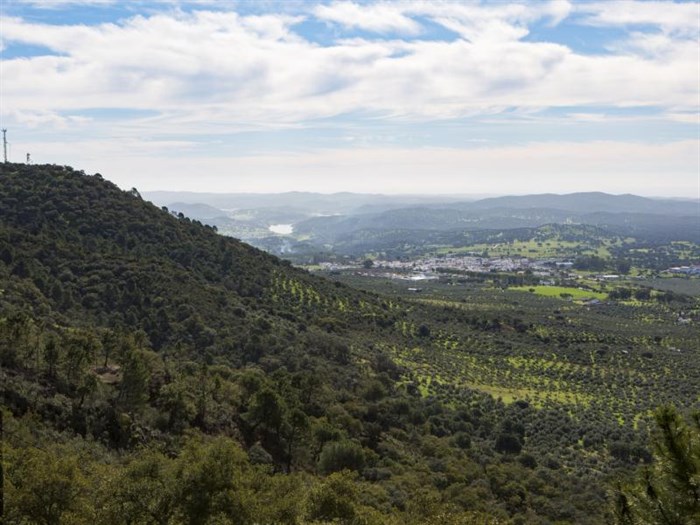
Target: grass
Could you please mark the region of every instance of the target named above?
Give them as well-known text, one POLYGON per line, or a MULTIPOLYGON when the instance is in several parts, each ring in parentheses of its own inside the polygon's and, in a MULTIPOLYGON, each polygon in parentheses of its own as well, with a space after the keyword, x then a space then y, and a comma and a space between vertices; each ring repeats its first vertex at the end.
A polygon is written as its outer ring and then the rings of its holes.
POLYGON ((523 291, 528 292, 533 289, 534 293, 541 296, 558 298, 562 297, 562 294, 569 294, 573 299, 580 300, 588 298, 593 298, 602 300, 608 298, 606 293, 587 290, 583 290, 579 288, 556 286, 536 286, 529 286, 510 287, 509 290, 523 291))
POLYGON ((538 258, 548 258, 552 257, 563 258, 573 258, 579 253, 585 255, 595 255, 608 259, 611 255, 609 248, 613 246, 618 246, 623 243, 603 239, 598 243, 591 243, 575 241, 566 241, 553 237, 548 239, 539 239, 519 240, 502 243, 481 243, 458 247, 452 247, 446 246, 436 249, 436 254, 458 254, 471 253, 480 254, 487 251, 490 257, 504 256, 538 258))

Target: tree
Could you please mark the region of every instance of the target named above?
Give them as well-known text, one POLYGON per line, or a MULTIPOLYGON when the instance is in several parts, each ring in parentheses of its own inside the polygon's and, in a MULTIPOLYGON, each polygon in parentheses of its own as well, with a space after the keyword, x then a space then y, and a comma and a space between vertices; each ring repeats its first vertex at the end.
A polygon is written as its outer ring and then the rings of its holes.
POLYGON ((81 408, 84 403, 86 398, 93 394, 98 388, 99 383, 96 377, 93 373, 88 372, 82 377, 78 386, 76 392, 79 397, 77 405, 77 408, 81 408))
POLYGON ((73 384, 77 384, 82 378, 86 367, 95 360, 96 353, 99 347, 99 343, 93 333, 90 332, 74 333, 68 338, 65 344, 65 358, 64 362, 65 374, 68 381, 73 384))
POLYGON ((664 406, 657 410, 655 417, 657 428, 654 438, 655 460, 652 466, 644 468, 640 473, 636 482, 628 486, 618 485, 614 500, 614 513, 617 523, 621 525, 694 525, 700 522, 700 413, 695 413, 690 423, 685 422, 672 406, 664 406))
POLYGON ((496 451, 507 454, 510 453, 515 454, 519 453, 522 449, 522 444, 516 435, 509 433, 502 433, 497 436, 494 447, 496 451))
POLYGON ((418 330, 418 333, 419 337, 424 338, 430 337, 431 333, 430 329, 427 325, 423 324, 421 324, 418 330))
POLYGON ((617 272, 620 274, 626 275, 630 272, 631 266, 630 262, 626 260, 618 260, 615 267, 617 272))
POLYGON ((131 350, 127 355, 122 371, 122 378, 119 388, 118 400, 121 407, 128 412, 135 412, 139 411, 148 399, 148 392, 149 372, 144 359, 142 353, 136 350, 131 350))
POLYGON ((158 395, 163 411, 168 417, 167 426, 170 431, 176 433, 182 432, 189 424, 196 414, 196 406, 183 383, 179 382, 174 382, 162 386, 158 395))
POLYGON ((287 455, 287 472, 290 472, 292 468, 294 448, 304 435, 308 432, 310 424, 308 418, 304 412, 297 408, 292 411, 288 418, 286 435, 287 447, 286 453, 287 455))
POLYGON ((116 352, 118 348, 119 340, 113 331, 108 331, 103 334, 102 340, 102 346, 104 357, 103 367, 106 368, 108 364, 110 359, 116 352))
POLYGON ((574 263, 574 267, 579 270, 602 271, 606 268, 606 261, 602 258, 598 256, 592 255, 590 256, 582 256, 577 258, 574 263))
POLYGON ((649 300, 651 297, 651 293, 650 289, 646 288, 640 288, 636 290, 635 289, 634 296, 636 300, 642 301, 649 300))
POLYGON ((610 299, 628 300, 632 297, 632 290, 624 287, 620 287, 610 292, 609 295, 610 299))
POLYGON ((325 473, 337 472, 345 469, 354 470, 360 470, 364 465, 365 459, 364 452, 361 446, 351 441, 343 441, 339 442, 330 442, 325 444, 321 452, 319 463, 319 469, 325 473))
POLYGON ((213 440, 209 443, 198 443, 194 440, 187 445, 183 453, 177 460, 174 484, 179 508, 184 522, 193 525, 209 523, 233 523, 246 524, 253 523, 256 514, 255 491, 244 484, 249 477, 249 467, 246 455, 232 440, 221 437, 213 440))
POLYGON ((253 396, 249 412, 246 414, 248 422, 252 425, 253 431, 261 425, 273 430, 278 434, 282 424, 285 411, 282 400, 278 394, 269 388, 264 388, 253 396))
POLYGON ((55 336, 51 335, 45 345, 44 350, 44 358, 47 368, 46 373, 48 378, 53 379, 56 377, 56 371, 60 355, 55 336))
POLYGON ((210 381, 208 375, 208 366, 204 363, 200 365, 198 381, 197 380, 198 386, 196 396, 196 407, 195 424, 204 429, 206 427, 207 413, 207 407, 209 403, 210 391, 210 381))
POLYGON ((309 495, 307 517, 311 520, 333 521, 337 520, 341 523, 348 523, 356 517, 357 493, 356 484, 350 471, 330 475, 324 482, 313 489, 309 495))
POLYGON ((163 454, 153 451, 146 451, 130 463, 122 474, 115 477, 105 488, 100 508, 99 522, 120 524, 125 523, 134 523, 162 525, 169 524, 177 502, 171 462, 163 454))
POLYGON ((0 365, 9 367, 16 366, 18 361, 29 352, 34 324, 33 320, 27 315, 23 313, 19 313, 10 316, 5 319, 0 319, 0 365))
POLYGON ((74 518, 81 515, 84 504, 84 492, 86 488, 86 481, 78 466, 78 457, 66 450, 55 448, 48 450, 29 447, 21 451, 14 451, 18 455, 12 462, 13 467, 8 470, 6 490, 6 517, 9 523, 34 523, 44 525, 58 525, 62 523, 77 523, 67 516, 74 518))

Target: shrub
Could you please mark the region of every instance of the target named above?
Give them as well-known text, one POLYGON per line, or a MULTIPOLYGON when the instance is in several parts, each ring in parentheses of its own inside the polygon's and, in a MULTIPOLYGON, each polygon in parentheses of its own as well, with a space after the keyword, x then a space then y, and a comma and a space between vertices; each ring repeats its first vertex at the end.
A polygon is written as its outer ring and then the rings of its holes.
POLYGON ((319 470, 326 474, 346 469, 353 470, 360 470, 364 465, 365 459, 364 452, 361 446, 353 441, 330 442, 325 444, 321 452, 319 460, 319 470))

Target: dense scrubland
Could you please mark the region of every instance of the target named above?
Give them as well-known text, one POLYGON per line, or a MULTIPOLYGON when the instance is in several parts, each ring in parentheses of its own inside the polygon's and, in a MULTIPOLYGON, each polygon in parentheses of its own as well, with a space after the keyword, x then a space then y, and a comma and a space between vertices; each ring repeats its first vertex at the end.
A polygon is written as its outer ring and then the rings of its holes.
POLYGON ((691 414, 700 404, 700 371, 697 299, 675 292, 663 301, 612 301, 599 309, 559 298, 465 282, 411 297, 372 285, 368 290, 315 276, 205 226, 143 201, 136 190, 124 192, 98 175, 89 176, 67 167, 6 164, 0 167, 0 392, 3 421, 4 522, 8 523, 159 523, 427 523, 444 524, 647 523, 691 523, 698 518, 699 423, 691 414))

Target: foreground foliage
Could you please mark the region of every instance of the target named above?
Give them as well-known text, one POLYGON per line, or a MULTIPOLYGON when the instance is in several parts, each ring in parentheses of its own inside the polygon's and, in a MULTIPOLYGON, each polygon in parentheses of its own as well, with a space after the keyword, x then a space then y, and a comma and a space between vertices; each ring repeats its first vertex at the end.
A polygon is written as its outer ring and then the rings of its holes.
POLYGON ((655 419, 658 427, 654 441, 656 462, 652 465, 641 470, 637 481, 624 487, 619 487, 616 496, 615 518, 618 524, 625 525, 670 524, 683 525, 692 525, 700 522, 700 413, 695 413, 691 421, 685 422, 672 407, 663 407, 656 412, 655 419))

